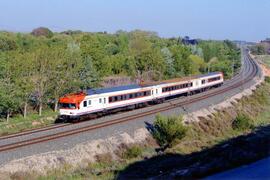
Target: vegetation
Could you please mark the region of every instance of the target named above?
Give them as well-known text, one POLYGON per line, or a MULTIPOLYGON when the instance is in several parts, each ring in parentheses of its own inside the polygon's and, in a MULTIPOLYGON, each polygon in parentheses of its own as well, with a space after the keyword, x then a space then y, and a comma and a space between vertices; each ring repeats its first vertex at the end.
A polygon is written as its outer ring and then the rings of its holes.
POLYGON ((167 117, 158 115, 154 123, 152 132, 153 137, 162 148, 163 151, 167 149, 168 147, 170 148, 174 145, 180 140, 186 136, 187 131, 187 127, 184 126, 182 121, 182 117, 172 116, 167 117))
POLYGON ((130 147, 124 152, 124 156, 123 157, 127 159, 136 158, 142 155, 142 148, 139 146, 135 145, 130 147))
POLYGON ((14 115, 14 117, 8 122, 1 122, 0 125, 0 135, 5 135, 13 133, 15 133, 30 129, 42 127, 47 126, 54 123, 55 119, 57 115, 57 112, 54 112, 48 109, 49 110, 45 110, 42 114, 42 116, 40 116, 36 113, 32 113, 28 115, 28 116, 24 118, 23 116, 19 115, 14 115))
POLYGON ((257 43, 254 45, 253 45, 250 47, 252 54, 257 55, 268 55, 266 54, 270 55, 270 38, 265 38, 267 39, 260 41, 262 42, 257 43))
MULTIPOLYGON (((124 150, 123 155, 128 151, 129 156, 123 156, 118 160, 112 160, 110 156, 106 154, 97 158, 98 162, 94 163, 89 163, 86 167, 73 169, 67 166, 61 169, 56 169, 50 172, 46 176, 35 174, 16 174, 11 177, 13 179, 23 179, 27 178, 34 179, 115 179, 119 174, 119 172, 123 171, 132 164, 139 161, 147 164, 136 170, 141 171, 139 175, 148 173, 156 175, 165 170, 175 169, 176 166, 181 165, 186 170, 189 168, 199 170, 203 173, 208 170, 212 173, 222 169, 223 165, 231 168, 237 166, 241 165, 246 162, 251 162, 257 159, 258 155, 244 150, 248 150, 251 148, 245 148, 243 144, 248 142, 253 139, 254 141, 254 136, 247 136, 247 139, 241 135, 248 134, 255 129, 233 129, 234 122, 238 119, 248 119, 244 116, 249 116, 248 122, 257 129, 270 124, 270 83, 267 82, 257 89, 251 96, 241 99, 235 106, 216 113, 209 119, 205 119, 201 118, 199 122, 192 122, 186 126, 189 127, 185 137, 174 146, 168 150, 164 156, 157 156, 154 150, 156 146, 149 146, 145 148, 133 146, 124 150), (228 157, 229 163, 222 163, 220 160, 228 157), (230 142, 233 138, 240 136, 239 141, 230 142), (208 167, 204 169, 199 165, 206 162, 204 167, 208 167), (193 164, 185 164, 190 161, 196 162, 193 164), (256 158, 251 160, 247 158, 251 156, 256 158), (237 148, 229 149, 234 146, 238 146, 237 148), (174 161, 177 157, 180 161, 174 161), (229 166, 231 162, 234 166, 229 166), (210 165, 214 168, 209 169, 210 165), (212 148, 217 146, 220 148, 212 148), (197 162, 199 158, 200 163, 197 162), (198 166, 199 168, 193 168, 198 166)), ((263 139, 258 139, 262 136, 269 136, 264 132, 255 137, 255 140, 266 147, 263 139)), ((160 116, 166 121, 170 118, 160 116)), ((269 132, 269 126, 266 131, 269 132)), ((258 154, 261 159, 262 155, 258 154)))
POLYGON ((0 118, 6 118, 7 120, 14 115, 19 114, 26 118, 29 112, 33 112, 37 111, 39 115, 42 115, 43 109, 50 109, 57 110, 58 98, 67 93, 84 90, 88 88, 99 87, 104 78, 119 76, 120 77, 129 77, 135 80, 147 79, 151 81, 156 80, 165 79, 203 73, 210 71, 223 71, 226 77, 230 77, 233 71, 232 66, 235 70, 239 67, 240 53, 236 46, 231 41, 200 41, 198 45, 186 45, 181 43, 181 38, 174 38, 168 39, 158 37, 156 33, 137 30, 130 32, 119 31, 114 34, 100 33, 87 33, 79 31, 67 31, 60 33, 54 33, 46 28, 42 27, 34 30, 29 34, 5 32, 0 32, 0 118))
POLYGON ((245 114, 239 114, 233 122, 232 124, 232 128, 235 130, 243 130, 241 131, 246 130, 252 128, 253 126, 251 121, 253 121, 245 114))

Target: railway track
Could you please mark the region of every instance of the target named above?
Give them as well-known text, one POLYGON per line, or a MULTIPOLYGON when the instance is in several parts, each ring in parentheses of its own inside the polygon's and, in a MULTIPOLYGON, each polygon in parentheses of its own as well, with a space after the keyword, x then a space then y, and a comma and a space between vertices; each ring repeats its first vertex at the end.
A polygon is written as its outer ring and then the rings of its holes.
MULTIPOLYGON (((240 87, 244 84, 251 80, 256 76, 259 71, 257 64, 248 56, 246 55, 247 61, 245 62, 248 69, 241 73, 251 73, 243 80, 241 74, 233 79, 240 80, 222 89, 217 89, 217 91, 211 92, 195 98, 191 98, 187 101, 176 103, 171 103, 165 106, 146 111, 139 114, 127 116, 111 120, 106 122, 102 122, 82 127, 76 129, 68 130, 64 131, 33 138, 28 139, 17 142, 7 144, 0 146, 0 152, 6 151, 18 148, 48 141, 81 133, 101 128, 106 127, 125 122, 134 120, 145 116, 152 115, 157 113, 162 112, 179 107, 203 100, 216 95, 221 94, 229 90, 240 87)), ((38 129, 26 131, 19 133, 8 135, 9 136, 0 137, 0 140, 16 137, 20 136, 49 130, 66 126, 69 126, 73 124, 59 124, 61 125, 56 125, 38 129)))

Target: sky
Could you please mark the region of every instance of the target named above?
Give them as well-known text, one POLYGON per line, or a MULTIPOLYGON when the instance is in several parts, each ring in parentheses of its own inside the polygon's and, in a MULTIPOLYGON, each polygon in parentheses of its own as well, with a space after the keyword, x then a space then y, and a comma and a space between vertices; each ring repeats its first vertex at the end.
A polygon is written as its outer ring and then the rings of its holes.
POLYGON ((223 39, 237 40, 258 41, 270 36, 270 0, 0 0, 1 11, 0 12, 0 30, 5 30, 17 32, 31 32, 33 28, 41 27, 47 27, 53 31, 75 30, 79 30, 91 32, 105 31, 112 33, 118 30, 122 30, 129 31, 137 29, 155 31, 162 37, 167 37, 190 36, 191 38, 212 39, 222 40, 223 39))

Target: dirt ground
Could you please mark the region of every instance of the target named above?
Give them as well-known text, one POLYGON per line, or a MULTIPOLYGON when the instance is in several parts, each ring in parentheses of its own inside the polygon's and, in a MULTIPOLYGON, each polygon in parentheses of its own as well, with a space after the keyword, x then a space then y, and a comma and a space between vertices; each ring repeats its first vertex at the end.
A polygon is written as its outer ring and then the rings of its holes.
POLYGON ((265 75, 266 76, 270 77, 270 68, 269 68, 265 65, 264 64, 260 64, 260 66, 262 69, 265 75))

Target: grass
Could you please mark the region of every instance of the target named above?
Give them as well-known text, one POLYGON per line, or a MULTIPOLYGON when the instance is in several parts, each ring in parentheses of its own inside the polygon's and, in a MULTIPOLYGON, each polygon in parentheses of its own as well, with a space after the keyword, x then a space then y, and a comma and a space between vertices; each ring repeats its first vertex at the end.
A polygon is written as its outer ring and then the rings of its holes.
POLYGON ((125 159, 129 159, 136 158, 142 155, 142 153, 143 149, 139 146, 136 145, 132 146, 125 151, 123 155, 123 156, 125 159))
POLYGON ((232 124, 232 128, 235 130, 244 131, 242 130, 247 130, 253 128, 252 122, 250 121, 252 121, 248 115, 244 114, 238 114, 236 118, 233 122, 232 124))
POLYGON ((21 115, 17 115, 11 118, 10 119, 7 123, 5 119, 0 119, 0 135, 5 135, 23 131, 26 130, 35 128, 47 126, 48 125, 54 123, 56 117, 58 113, 51 110, 44 110, 42 116, 40 116, 36 113, 32 113, 30 114, 25 118, 24 119, 21 115))
MULTIPOLYGON (((255 129, 249 127, 254 126, 254 128, 270 124, 270 83, 267 82, 259 88, 251 96, 242 98, 234 107, 228 108, 223 111, 219 111, 212 115, 211 120, 203 118, 201 118, 199 122, 194 122, 189 124, 189 129, 186 135, 175 147, 168 149, 167 153, 174 153, 183 155, 201 151, 219 144, 239 135, 248 134, 255 129), (233 128, 233 124, 238 121, 240 121, 240 126, 245 128, 233 128)), ((119 172, 135 162, 141 161, 156 156, 155 147, 152 146, 142 147, 137 144, 122 150, 122 156, 118 157, 120 159, 113 160, 111 156, 105 155, 96 158, 98 162, 90 163, 85 167, 77 168, 66 166, 60 169, 57 169, 50 172, 46 176, 28 175, 22 177, 32 177, 29 179, 106 179, 115 179, 119 172)))

